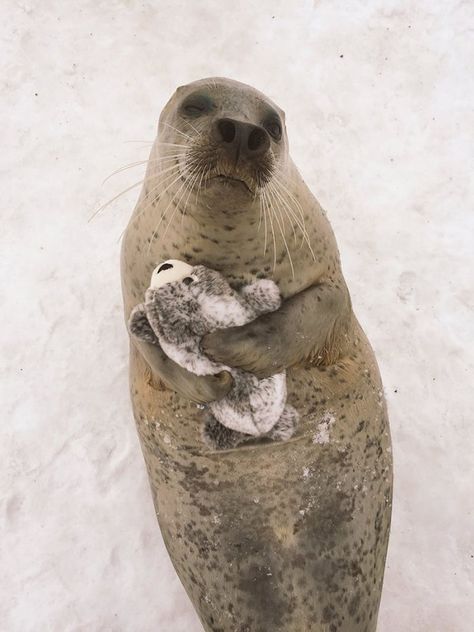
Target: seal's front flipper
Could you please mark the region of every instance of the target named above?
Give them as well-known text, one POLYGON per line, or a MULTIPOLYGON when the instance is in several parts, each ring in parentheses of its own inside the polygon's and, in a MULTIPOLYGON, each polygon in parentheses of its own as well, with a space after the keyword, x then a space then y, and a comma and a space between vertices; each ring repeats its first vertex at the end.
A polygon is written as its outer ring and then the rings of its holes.
POLYGON ((293 406, 286 404, 282 414, 277 422, 267 436, 276 441, 283 441, 290 438, 294 434, 299 417, 299 414, 293 406))
POLYGON ((345 334, 351 321, 351 303, 345 284, 342 278, 338 282, 316 284, 286 299, 278 310, 264 314, 244 325, 214 331, 204 336, 201 342, 201 349, 215 362, 252 373, 259 378, 268 377, 300 363, 306 362, 325 365, 334 364, 344 351, 347 341, 345 334))
POLYGON ((235 448, 240 444, 244 442, 256 438, 251 435, 232 430, 222 425, 213 415, 209 414, 208 418, 205 423, 203 430, 203 438, 206 444, 212 448, 218 450, 235 448))
POLYGON ((164 352, 158 342, 151 344, 135 337, 132 342, 155 376, 163 381, 167 387, 175 391, 182 397, 197 403, 204 404, 224 398, 233 386, 233 379, 229 371, 223 371, 215 375, 198 376, 186 370, 169 358, 164 352))

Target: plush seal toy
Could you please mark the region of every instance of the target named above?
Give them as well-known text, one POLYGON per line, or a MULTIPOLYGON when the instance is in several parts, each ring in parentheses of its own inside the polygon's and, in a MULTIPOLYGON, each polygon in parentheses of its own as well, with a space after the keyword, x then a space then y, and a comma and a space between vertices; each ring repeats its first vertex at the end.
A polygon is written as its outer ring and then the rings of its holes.
POLYGON ((159 344, 168 356, 181 366, 198 375, 213 375, 227 369, 234 379, 232 390, 220 400, 208 403, 213 416, 205 425, 204 438, 215 448, 231 448, 250 438, 266 436, 271 439, 280 440, 288 439, 293 433, 298 415, 296 410, 286 403, 286 377, 284 371, 267 378, 260 379, 250 373, 211 361, 200 349, 199 344, 202 336, 215 330, 233 326, 243 325, 261 315, 278 309, 282 303, 277 285, 269 279, 262 279, 244 286, 239 293, 231 288, 222 275, 202 265, 192 266, 178 260, 168 260, 156 267, 152 273, 150 286, 146 292, 144 304, 137 305, 132 312, 129 322, 130 332, 139 339, 152 344, 159 344))
MULTIPOLYGON (((203 336, 200 348, 217 364, 238 368, 263 378, 286 370, 287 401, 300 413, 294 435, 286 441, 254 439, 229 450, 213 450, 203 442, 201 429, 208 413, 203 404, 221 399, 232 389, 233 377, 228 370, 215 375, 195 375, 170 358, 160 346, 130 336, 130 388, 132 404, 161 532, 171 560, 207 632, 375 632, 381 594, 391 515, 392 465, 389 425, 382 384, 373 351, 355 315, 342 270, 337 243, 327 215, 305 183, 291 157, 283 110, 257 89, 229 79, 211 77, 178 88, 163 109, 139 199, 124 236, 122 252, 122 281, 125 321, 143 298, 157 261, 176 259, 218 271, 235 291, 260 279, 272 279, 282 296, 281 306, 242 325, 218 329, 203 336)), ((315 135, 308 135, 308 144, 316 146, 315 135)))

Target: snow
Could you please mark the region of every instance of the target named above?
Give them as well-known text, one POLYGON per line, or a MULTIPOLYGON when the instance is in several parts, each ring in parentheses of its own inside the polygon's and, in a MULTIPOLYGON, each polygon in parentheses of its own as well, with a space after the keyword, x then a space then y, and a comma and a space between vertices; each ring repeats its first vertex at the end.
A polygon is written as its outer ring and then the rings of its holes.
POLYGON ((336 419, 334 414, 330 412, 326 412, 321 419, 317 424, 317 428, 314 434, 313 439, 313 443, 318 444, 326 444, 330 442, 330 431, 332 427, 335 423, 336 419))
POLYGON ((335 230, 354 307, 376 351, 389 404, 395 465, 395 495, 392 531, 378 632, 470 632, 474 616, 473 469, 472 377, 473 367, 473 143, 472 2, 419 0, 340 0, 235 2, 224 0, 187 3, 123 1, 66 3, 55 0, 6 2, 2 12, 2 113, 0 270, 1 336, 0 392, 2 405, 1 469, 0 618, 2 631, 195 632, 202 630, 167 556, 157 525, 129 402, 127 380, 127 340, 121 310, 118 241, 139 190, 134 188, 88 223, 92 211, 143 177, 143 166, 123 171, 101 186, 102 180, 120 166, 147 158, 148 145, 130 140, 152 140, 161 108, 176 86, 207 75, 226 75, 255 85, 285 108, 293 158, 326 210, 335 230))

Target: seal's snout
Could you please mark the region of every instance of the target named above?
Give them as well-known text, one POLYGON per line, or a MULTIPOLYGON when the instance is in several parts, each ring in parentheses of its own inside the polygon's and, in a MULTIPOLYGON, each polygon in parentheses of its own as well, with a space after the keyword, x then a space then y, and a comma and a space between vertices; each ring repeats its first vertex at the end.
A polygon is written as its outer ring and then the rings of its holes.
POLYGON ((255 158, 262 155, 267 152, 270 146, 270 139, 269 135, 265 129, 259 126, 229 118, 220 118, 214 122, 214 136, 219 144, 233 160, 237 162, 240 157, 247 158, 255 158))

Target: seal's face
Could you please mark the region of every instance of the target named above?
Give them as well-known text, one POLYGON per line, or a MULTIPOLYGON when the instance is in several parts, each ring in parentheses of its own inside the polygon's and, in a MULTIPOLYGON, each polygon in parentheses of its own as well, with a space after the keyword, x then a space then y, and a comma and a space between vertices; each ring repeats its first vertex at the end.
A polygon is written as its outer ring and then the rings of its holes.
POLYGON ((191 188, 205 187, 210 193, 214 190, 221 195, 223 186, 231 188, 233 193, 239 196, 254 196, 259 194, 271 180, 287 156, 287 140, 284 122, 284 113, 265 96, 249 86, 226 79, 204 79, 179 88, 165 107, 160 118, 158 143, 160 156, 179 163, 180 175, 191 188))

